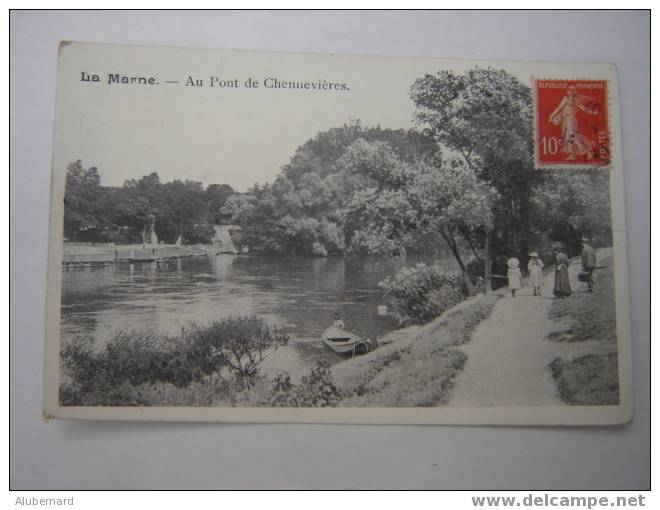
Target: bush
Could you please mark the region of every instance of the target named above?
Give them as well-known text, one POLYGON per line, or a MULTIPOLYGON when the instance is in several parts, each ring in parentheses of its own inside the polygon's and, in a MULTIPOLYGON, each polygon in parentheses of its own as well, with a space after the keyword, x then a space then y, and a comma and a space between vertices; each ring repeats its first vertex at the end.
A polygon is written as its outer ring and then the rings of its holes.
POLYGON ((169 383, 158 383, 138 386, 135 390, 136 398, 147 403, 156 403, 160 406, 204 406, 208 407, 234 405, 241 388, 235 381, 229 381, 217 374, 205 376, 199 381, 195 381, 184 387, 178 387, 169 383))
POLYGON ((102 350, 94 351, 92 342, 88 339, 79 339, 65 346, 61 353, 62 364, 71 382, 61 388, 61 398, 63 405, 136 405, 140 404, 130 389, 142 384, 153 383, 161 381, 168 382, 180 387, 189 384, 194 378, 192 369, 184 360, 186 351, 171 338, 153 331, 119 331, 102 350))
POLYGON ((356 230, 352 235, 348 249, 348 254, 355 256, 398 256, 406 252, 402 244, 379 233, 375 233, 362 230, 356 230))
POLYGON ((321 257, 325 257, 329 254, 327 250, 323 244, 318 242, 314 242, 312 246, 312 248, 311 252, 313 256, 321 257))
POLYGON ((229 388, 242 387, 249 389, 259 374, 259 365, 265 359, 267 350, 287 344, 289 338, 281 329, 268 327, 257 317, 240 317, 214 322, 207 326, 195 326, 183 331, 181 337, 172 337, 153 331, 119 331, 101 350, 94 350, 92 342, 88 339, 80 339, 65 346, 61 352, 61 360, 67 380, 60 387, 60 400, 63 405, 159 405, 161 401, 149 399, 158 394, 144 390, 151 385, 172 389, 169 393, 185 394, 174 390, 188 388, 193 384, 213 380, 215 388, 229 388), (233 377, 225 384, 219 380, 229 375, 233 377))
POLYGON ((421 262, 414 267, 401 269, 393 279, 387 278, 378 285, 384 292, 384 301, 400 324, 428 322, 465 298, 463 279, 460 274, 455 272, 447 273, 439 265, 429 266, 421 262))
POLYGON ((335 382, 327 363, 319 362, 312 370, 309 375, 303 376, 299 385, 292 385, 288 374, 284 372, 278 375, 273 384, 272 393, 266 405, 280 407, 324 407, 336 405, 342 397, 341 391, 335 382))
POLYGON ((256 317, 238 317, 214 322, 204 327, 193 327, 186 335, 189 339, 190 347, 188 352, 189 362, 207 375, 217 372, 222 366, 242 380, 248 390, 258 374, 260 363, 265 359, 266 351, 287 345, 289 339, 283 329, 275 327, 269 327, 260 319, 256 317))

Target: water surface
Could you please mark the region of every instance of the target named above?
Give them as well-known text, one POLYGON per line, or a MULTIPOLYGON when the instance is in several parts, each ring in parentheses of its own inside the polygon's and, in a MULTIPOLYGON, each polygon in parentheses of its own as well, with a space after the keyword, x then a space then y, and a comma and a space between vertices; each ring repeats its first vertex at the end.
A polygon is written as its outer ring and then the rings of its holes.
MULTIPOLYGON (((63 344, 77 336, 90 337, 100 346, 118 329, 155 329, 175 335, 192 323, 204 324, 227 317, 243 315, 258 315, 268 323, 286 328, 299 355, 311 359, 335 356, 319 342, 321 333, 330 324, 334 313, 338 312, 349 330, 365 338, 374 339, 395 328, 396 324, 391 317, 378 315, 377 308, 382 302, 382 293, 377 284, 388 276, 393 276, 400 267, 413 265, 420 261, 433 262, 434 257, 410 256, 405 259, 358 259, 277 257, 217 255, 175 260, 167 264, 143 263, 121 263, 109 268, 63 271, 61 327, 63 344)), ((451 261, 445 257, 447 267, 452 268, 451 261)))

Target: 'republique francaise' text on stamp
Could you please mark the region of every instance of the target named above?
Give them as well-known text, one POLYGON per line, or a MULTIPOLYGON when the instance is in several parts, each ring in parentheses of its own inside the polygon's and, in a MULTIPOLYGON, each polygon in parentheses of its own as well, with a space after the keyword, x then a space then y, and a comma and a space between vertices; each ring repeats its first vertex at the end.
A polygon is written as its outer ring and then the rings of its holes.
POLYGON ((548 168, 573 168, 577 167, 588 168, 608 166, 611 160, 609 123, 608 114, 608 84, 606 80, 575 80, 539 79, 534 82, 536 99, 535 104, 536 126, 535 149, 537 166, 548 168))

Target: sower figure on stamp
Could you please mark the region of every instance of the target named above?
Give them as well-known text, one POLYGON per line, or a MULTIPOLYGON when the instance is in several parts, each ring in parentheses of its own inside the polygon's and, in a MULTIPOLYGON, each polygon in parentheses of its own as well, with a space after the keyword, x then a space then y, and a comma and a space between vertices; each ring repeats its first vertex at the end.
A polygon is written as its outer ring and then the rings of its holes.
POLYGON ((584 271, 587 275, 588 292, 593 292, 593 288, 595 280, 595 276, 594 272, 597 265, 597 261, 595 251, 592 246, 588 244, 588 238, 583 237, 581 240, 582 244, 581 259, 583 272, 584 271))
POLYGON ((583 111, 591 115, 597 115, 599 111, 588 108, 587 105, 593 102, 593 98, 586 96, 577 94, 575 85, 570 85, 567 89, 567 93, 549 117, 549 121, 562 127, 563 146, 562 151, 567 154, 566 160, 575 160, 577 156, 586 156, 588 160, 592 159, 596 143, 578 131, 578 109, 583 111))
POLYGON ((570 261, 567 255, 561 251, 559 246, 552 247, 555 260, 555 276, 553 293, 556 298, 564 298, 570 296, 572 292, 569 279, 569 274, 568 270, 570 263, 570 261))

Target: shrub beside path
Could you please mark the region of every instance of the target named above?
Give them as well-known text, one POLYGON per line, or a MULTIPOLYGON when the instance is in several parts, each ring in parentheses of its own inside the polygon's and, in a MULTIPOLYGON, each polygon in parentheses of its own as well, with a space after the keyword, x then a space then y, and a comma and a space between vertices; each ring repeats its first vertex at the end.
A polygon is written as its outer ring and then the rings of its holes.
MULTIPOLYGON (((549 311, 554 298, 552 294, 555 273, 551 270, 545 278, 541 297, 534 296, 531 288, 524 286, 513 299, 509 294, 498 301, 489 317, 474 330, 471 340, 459 348, 468 356, 463 370, 456 378, 453 392, 448 405, 468 407, 477 406, 539 406, 566 405, 560 398, 548 365, 556 357, 578 354, 582 350, 580 345, 553 342, 545 337, 558 327, 557 320, 549 320, 549 311)), ((571 285, 574 292, 583 292, 586 285, 577 281, 577 274, 580 269, 579 259, 575 259, 569 270, 571 285)))

